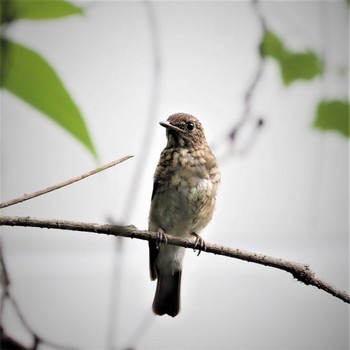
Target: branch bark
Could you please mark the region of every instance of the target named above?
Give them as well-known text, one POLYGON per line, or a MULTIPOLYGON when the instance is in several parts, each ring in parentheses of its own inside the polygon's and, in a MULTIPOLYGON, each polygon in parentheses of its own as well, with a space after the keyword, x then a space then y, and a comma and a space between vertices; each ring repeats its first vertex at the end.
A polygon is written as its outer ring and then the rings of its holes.
MULTIPOLYGON (((307 264, 298 263, 256 253, 227 247, 210 243, 206 243, 206 252, 238 259, 282 270, 291 274, 296 279, 305 284, 314 286, 324 291, 345 302, 350 304, 350 298, 349 294, 336 288, 327 282, 315 276, 315 273, 311 270, 307 264)), ((0 226, 19 226, 66 230, 87 232, 132 238, 153 241, 158 241, 158 233, 144 230, 138 230, 134 225, 125 226, 121 226, 106 224, 89 223, 61 220, 47 220, 28 217, 4 216, 0 217, 0 226)), ((188 240, 176 237, 167 234, 167 244, 170 244, 199 250, 194 243, 188 240)))

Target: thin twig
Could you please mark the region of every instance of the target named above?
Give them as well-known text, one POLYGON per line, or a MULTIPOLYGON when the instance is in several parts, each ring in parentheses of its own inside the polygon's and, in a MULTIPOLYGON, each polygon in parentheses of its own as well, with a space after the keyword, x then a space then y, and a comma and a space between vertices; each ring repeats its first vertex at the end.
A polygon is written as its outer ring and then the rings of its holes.
MULTIPOLYGON (((234 127, 229 134, 229 138, 231 141, 235 139, 235 137, 240 129, 242 128, 245 123, 251 116, 252 100, 256 91, 258 84, 262 77, 265 65, 265 61, 263 57, 259 51, 259 59, 257 68, 253 79, 244 95, 244 107, 243 112, 240 119, 234 127)), ((262 31, 262 36, 264 36, 267 30, 267 26, 266 21, 261 11, 257 0, 252 0, 252 4, 257 17, 260 23, 262 31)), ((259 119, 257 124, 261 124, 261 119, 259 119)))
POLYGON ((133 157, 134 156, 127 156, 114 161, 87 172, 79 176, 73 178, 52 186, 46 188, 29 194, 24 194, 23 196, 7 201, 0 203, 0 209, 14 205, 28 200, 59 189, 74 183, 96 174, 116 165, 121 163, 133 157))
MULTIPOLYGON (((252 119, 253 115, 252 112, 253 100, 257 93, 259 84, 263 77, 265 66, 265 59, 263 55, 262 56, 259 48, 257 66, 251 81, 244 93, 243 106, 243 110, 239 118, 225 136, 222 141, 227 145, 227 149, 218 158, 221 164, 230 159, 233 152, 233 147, 239 135, 248 121, 252 119)), ((251 132, 244 145, 240 147, 239 154, 244 155, 248 154, 252 148, 259 132, 265 123, 264 118, 260 116, 254 116, 255 127, 251 132)), ((262 39, 268 30, 266 20, 261 11, 258 0, 252 0, 251 3, 255 14, 260 24, 262 33, 262 39)), ((211 144, 212 151, 220 147, 219 143, 211 144)))
MULTIPOLYGON (((336 297, 345 302, 350 304, 350 297, 347 292, 339 290, 328 283, 316 277, 314 272, 310 270, 308 265, 289 261, 239 249, 235 249, 210 243, 206 243, 206 252, 238 259, 282 270, 292 274, 294 278, 307 285, 312 285, 336 297)), ((87 223, 62 220, 42 220, 29 217, 4 216, 0 218, 0 226, 4 225, 9 226, 25 226, 87 232, 134 238, 151 241, 155 241, 159 240, 159 233, 142 230, 138 230, 134 225, 124 226, 120 226, 105 224, 87 223)), ((198 249, 192 241, 168 235, 167 240, 168 244, 180 246, 187 248, 198 249)))
POLYGON ((142 2, 144 4, 149 25, 152 53, 153 57, 152 78, 150 89, 151 93, 146 122, 145 126, 139 154, 138 155, 138 161, 135 168, 132 180, 130 182, 130 188, 124 207, 124 212, 122 216, 123 222, 127 223, 133 214, 135 205, 137 202, 137 197, 139 193, 144 168, 147 163, 149 155, 155 129, 154 125, 158 114, 160 95, 161 88, 160 90, 162 68, 159 31, 157 18, 155 14, 154 3, 147 0, 142 2))

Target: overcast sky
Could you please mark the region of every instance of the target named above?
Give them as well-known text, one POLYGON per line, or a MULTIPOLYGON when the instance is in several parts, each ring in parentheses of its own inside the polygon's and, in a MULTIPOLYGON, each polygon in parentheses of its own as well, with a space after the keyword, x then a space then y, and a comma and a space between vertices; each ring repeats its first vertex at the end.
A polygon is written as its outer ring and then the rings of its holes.
MULTIPOLYGON (((7 28, 7 36, 41 53, 57 71, 84 115, 100 158, 98 164, 78 142, 47 118, 6 91, 1 91, 1 200, 5 200, 52 185, 122 156, 136 156, 122 165, 58 191, 1 211, 5 214, 105 223, 109 218, 146 229, 151 194, 153 173, 166 140, 164 129, 157 123, 175 112, 188 112, 201 119, 208 140, 220 160, 222 180, 213 220, 203 233, 207 241, 309 264, 318 276, 344 290, 349 290, 348 163, 348 141, 339 134, 320 132, 312 128, 316 105, 321 98, 348 98, 348 76, 340 73, 348 70, 348 9, 345 1, 262 2, 260 7, 270 29, 279 35, 290 49, 297 51, 312 50, 326 61, 325 75, 308 82, 298 81, 288 87, 283 86, 276 61, 268 60, 253 97, 251 117, 233 148, 228 147, 225 137, 242 115, 244 108, 244 96, 258 68, 258 46, 262 33, 259 20, 250 2, 241 1, 205 2, 119 2, 113 1, 78 2, 85 10, 84 15, 49 21, 17 21, 7 28), (264 127, 256 133, 255 125, 257 118, 264 118, 264 127), (159 59, 161 69, 154 75, 155 51, 159 59)), ((87 349, 103 349, 112 345, 119 349, 129 346, 146 349, 347 349, 349 345, 349 307, 324 292, 297 282, 284 272, 204 253, 199 256, 187 250, 184 265, 181 312, 177 318, 152 316, 151 307, 155 286, 149 279, 147 242, 123 239, 122 248, 115 254, 115 239, 98 235, 27 228, 1 228, 4 255, 13 285, 12 291, 25 317, 38 334, 57 343, 87 349)), ((9 333, 25 343, 31 339, 14 316, 13 310, 6 308, 4 323, 9 333)))

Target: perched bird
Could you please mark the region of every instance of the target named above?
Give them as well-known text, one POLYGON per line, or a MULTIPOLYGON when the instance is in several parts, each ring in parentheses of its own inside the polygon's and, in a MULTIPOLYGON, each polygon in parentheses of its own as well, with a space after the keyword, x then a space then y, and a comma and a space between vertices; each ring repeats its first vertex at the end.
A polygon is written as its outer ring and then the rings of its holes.
MULTIPOLYGON (((178 113, 170 116, 166 121, 159 124, 166 128, 167 144, 161 155, 154 176, 154 183, 149 218, 149 230, 158 232, 161 241, 166 239, 164 233, 188 239, 195 237, 195 244, 205 248, 205 242, 199 235, 202 230, 211 220, 215 205, 217 189, 220 181, 220 174, 215 157, 208 146, 202 126, 198 119, 191 115, 183 113, 178 113)), ((152 308, 155 314, 160 315, 168 314, 174 318, 180 311, 180 294, 182 265, 185 252, 185 248, 157 242, 149 242, 149 259, 151 280, 157 279, 157 285, 152 308)))

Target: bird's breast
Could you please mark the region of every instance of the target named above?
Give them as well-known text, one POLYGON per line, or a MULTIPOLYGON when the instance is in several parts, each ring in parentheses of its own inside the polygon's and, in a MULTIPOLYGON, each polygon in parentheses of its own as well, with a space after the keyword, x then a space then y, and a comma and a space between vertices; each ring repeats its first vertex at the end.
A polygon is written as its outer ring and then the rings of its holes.
POLYGON ((185 236, 194 231, 197 231, 203 228, 211 218, 215 202, 215 196, 213 193, 213 183, 208 179, 193 177, 185 177, 180 174, 175 174, 171 176, 169 183, 162 192, 155 196, 153 203, 152 217, 159 223, 159 226, 177 235, 185 236))
POLYGON ((185 197, 186 201, 195 206, 198 201, 198 206, 202 200, 209 196, 211 196, 213 187, 212 183, 209 179, 201 178, 195 176, 189 177, 185 177, 177 174, 170 180, 176 185, 174 186, 181 196, 185 197))
POLYGON ((168 166, 160 168, 158 173, 156 174, 157 190, 152 200, 150 215, 149 220, 151 229, 162 227, 166 232, 182 236, 186 236, 193 232, 199 233, 208 223, 211 219, 215 204, 216 191, 218 186, 219 178, 215 177, 214 171, 216 167, 215 158, 211 157, 204 157, 203 150, 191 150, 181 148, 170 152, 171 157, 165 158, 170 153, 164 152, 162 157, 166 162, 168 166))

